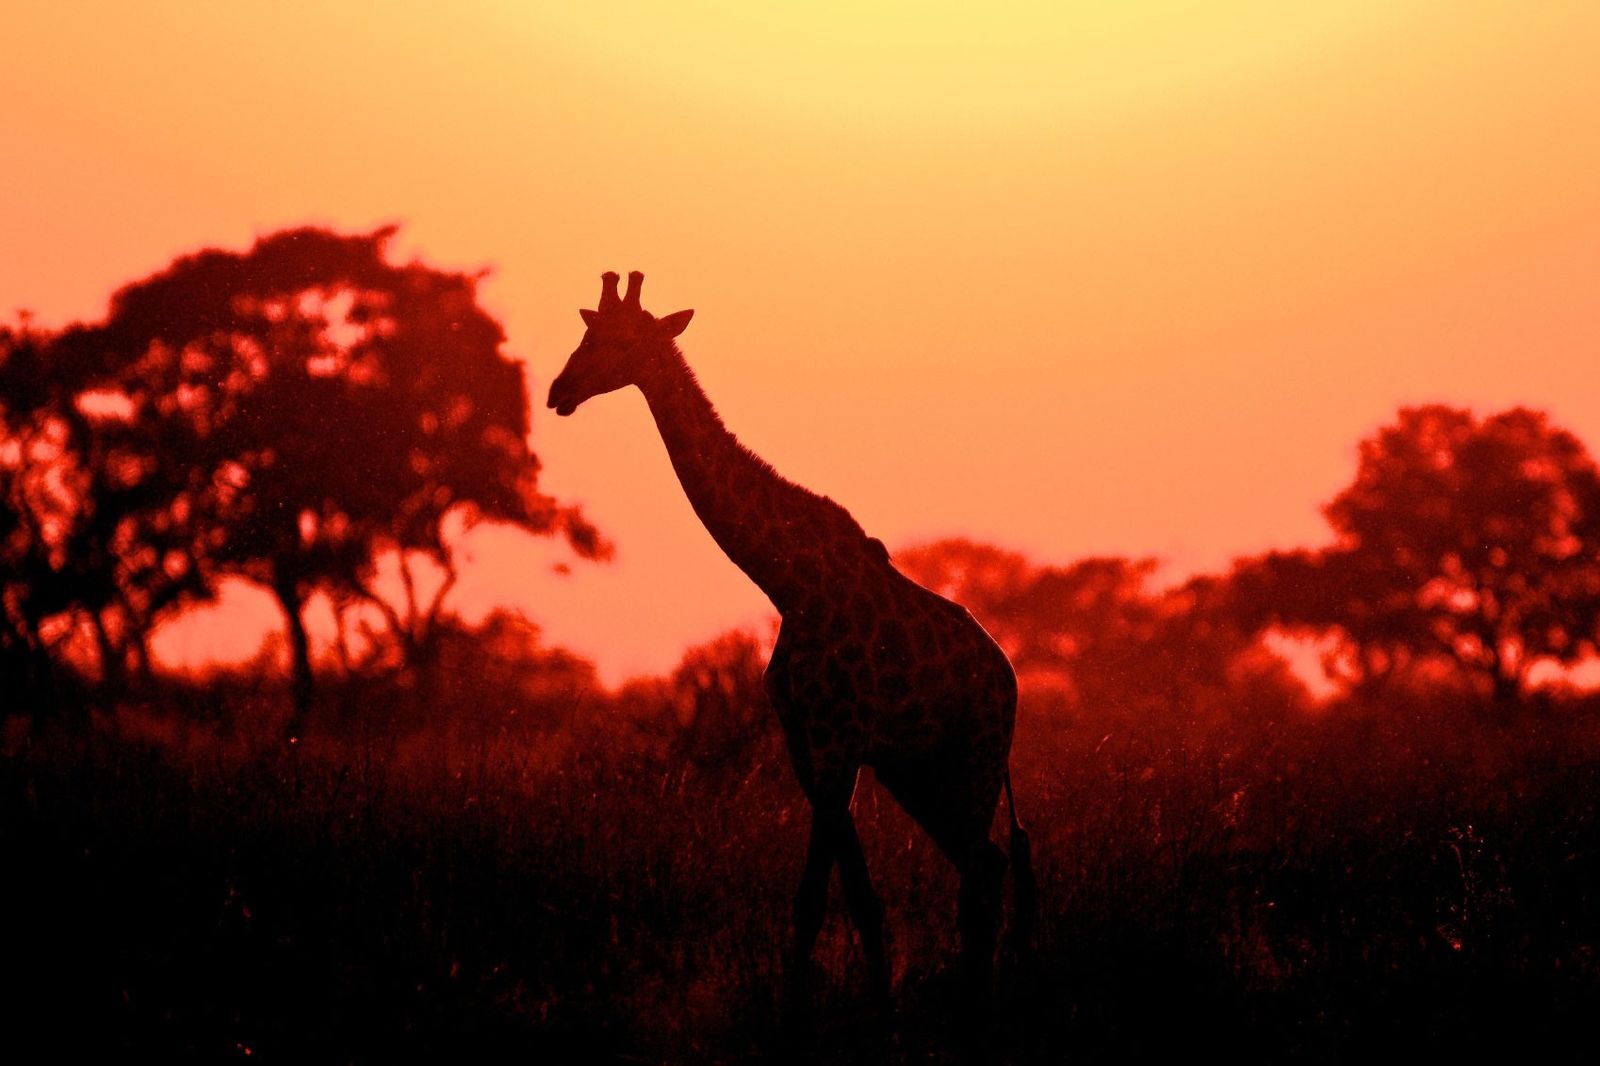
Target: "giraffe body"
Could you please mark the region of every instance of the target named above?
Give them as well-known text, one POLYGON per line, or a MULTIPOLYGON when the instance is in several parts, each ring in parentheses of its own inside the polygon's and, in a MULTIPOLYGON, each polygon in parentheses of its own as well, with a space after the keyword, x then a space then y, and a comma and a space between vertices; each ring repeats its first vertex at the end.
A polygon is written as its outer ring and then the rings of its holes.
MULTIPOLYGON (((890 978, 883 942, 882 909, 871 885, 849 808, 861 767, 868 767, 961 872, 959 915, 964 970, 985 995, 992 966, 1005 858, 988 836, 1001 788, 1009 789, 1008 763, 1017 696, 1015 673, 1002 650, 964 608, 917 584, 895 570, 882 543, 868 536, 842 506, 786 480, 737 441, 721 422, 672 340, 687 326, 692 311, 657 319, 639 308, 637 271, 624 298, 616 296, 617 274, 605 274, 599 310, 580 312, 589 329, 551 388, 548 405, 564 416, 592 396, 634 384, 643 392, 690 504, 720 547, 770 598, 783 620, 764 680, 813 815, 810 844, 796 899, 792 987, 802 989, 824 913, 828 880, 837 864, 876 992, 887 998, 890 978)), ((1032 879, 1027 840, 1011 805, 1011 847, 1022 936, 1032 918, 1032 879)))
POLYGON ((860 765, 871 765, 890 787, 932 774, 949 787, 967 782, 976 814, 993 815, 1011 742, 1016 694, 1015 674, 1001 651, 965 609, 904 578, 884 557, 867 556, 837 586, 841 591, 785 614, 766 675, 768 694, 782 723, 796 769, 808 793, 829 797, 853 780, 860 765))

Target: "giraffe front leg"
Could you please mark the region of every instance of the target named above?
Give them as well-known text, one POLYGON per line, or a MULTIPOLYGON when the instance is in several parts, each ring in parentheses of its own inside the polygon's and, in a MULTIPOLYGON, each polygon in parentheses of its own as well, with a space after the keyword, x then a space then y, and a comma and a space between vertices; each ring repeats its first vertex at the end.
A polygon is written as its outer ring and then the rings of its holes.
POLYGON ((828 886, 835 860, 834 841, 825 820, 814 807, 806 860, 793 903, 793 941, 787 976, 788 1009, 793 1019, 803 1019, 809 1012, 813 952, 825 917, 828 886))
POLYGON ((832 832, 819 812, 814 811, 806 861, 794 901, 794 960, 803 967, 808 966, 824 920, 829 880, 836 857, 832 832))
POLYGON ((860 937, 868 968, 868 992, 879 1006, 888 1006, 891 1002, 891 981, 884 936, 884 909, 871 883, 863 851, 850 812, 847 808, 836 816, 837 854, 846 901, 860 937))

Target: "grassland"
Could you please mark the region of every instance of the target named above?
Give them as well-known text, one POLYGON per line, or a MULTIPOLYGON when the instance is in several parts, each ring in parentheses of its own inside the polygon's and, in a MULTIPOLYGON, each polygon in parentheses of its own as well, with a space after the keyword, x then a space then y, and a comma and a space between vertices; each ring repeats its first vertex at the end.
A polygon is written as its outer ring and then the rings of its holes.
POLYGON ((1251 724, 1092 720, 1025 706, 1015 752, 1019 800, 1034 831, 1044 910, 1034 959, 1002 959, 997 1013, 983 1040, 971 1040, 955 983, 954 877, 931 846, 868 777, 857 796, 857 818, 890 920, 897 1013, 886 1021, 861 996, 862 962, 837 897, 823 939, 815 1030, 796 1031, 779 1011, 790 895, 803 853, 808 816, 776 736, 764 727, 708 756, 633 725, 617 702, 595 699, 539 731, 383 731, 380 706, 358 728, 326 732, 291 750, 273 741, 267 690, 206 721, 183 701, 99 711, 88 729, 38 729, 10 721, 1 768, 9 1039, 65 1053, 144 1051, 211 1061, 718 1061, 807 1058, 823 1061, 1123 1061, 1212 1049, 1238 1060, 1334 1061, 1411 1053, 1529 1053, 1587 1035, 1600 1007, 1600 707, 1582 701, 1544 706, 1495 722, 1447 703, 1357 708, 1251 724))

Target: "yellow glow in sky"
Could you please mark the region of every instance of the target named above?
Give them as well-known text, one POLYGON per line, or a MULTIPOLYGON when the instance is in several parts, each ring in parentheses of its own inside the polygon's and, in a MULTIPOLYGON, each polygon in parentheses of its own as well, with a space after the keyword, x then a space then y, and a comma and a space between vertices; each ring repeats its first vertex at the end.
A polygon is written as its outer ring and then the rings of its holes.
POLYGON ((626 0, 602 5, 504 5, 507 25, 526 24, 536 36, 557 39, 575 58, 642 86, 671 85, 683 91, 855 125, 996 123, 1014 125, 1069 116, 1091 120, 1135 108, 1167 106, 1281 70, 1315 53, 1342 46, 1354 35, 1376 33, 1413 13, 1404 3, 1301 4, 1250 0, 1148 0, 1138 3, 1065 2, 877 2, 743 3, 702 0, 668 4, 626 0))

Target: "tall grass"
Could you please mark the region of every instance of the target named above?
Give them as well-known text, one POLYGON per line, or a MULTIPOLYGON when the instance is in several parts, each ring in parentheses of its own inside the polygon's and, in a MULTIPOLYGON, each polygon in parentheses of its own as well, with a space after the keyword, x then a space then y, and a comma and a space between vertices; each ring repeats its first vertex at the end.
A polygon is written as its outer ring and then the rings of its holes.
MULTIPOLYGON (((99 713, 88 731, 37 732, 11 722, 0 772, 6 878, 7 1032, 57 1050, 151 1050, 210 1059, 373 1062, 404 1058, 720 1061, 784 1056, 797 1050, 779 1007, 790 898, 804 850, 809 814, 764 712, 748 707, 749 742, 699 751, 638 713, 650 693, 574 706, 540 730, 454 729, 385 734, 382 707, 289 751, 275 743, 271 693, 230 695, 229 713, 204 721, 171 703, 99 713)), ((1334 1059, 1381 1054, 1537 1048, 1586 1030, 1600 1003, 1600 707, 1580 701, 1492 723, 1440 698, 1229 723, 1069 714, 1040 696, 1023 708, 1015 754, 1018 800, 1033 831, 1044 908, 1035 959, 1004 959, 988 1052, 1001 1061, 1118 1060, 1212 1047, 1245 1059, 1334 1059)), ((855 808, 875 880, 889 911, 898 1016, 885 1027, 860 994, 863 966, 836 894, 819 952, 818 1026, 804 1052, 829 1061, 942 1060, 973 1053, 953 972, 955 879, 943 859, 867 775, 855 808)))

